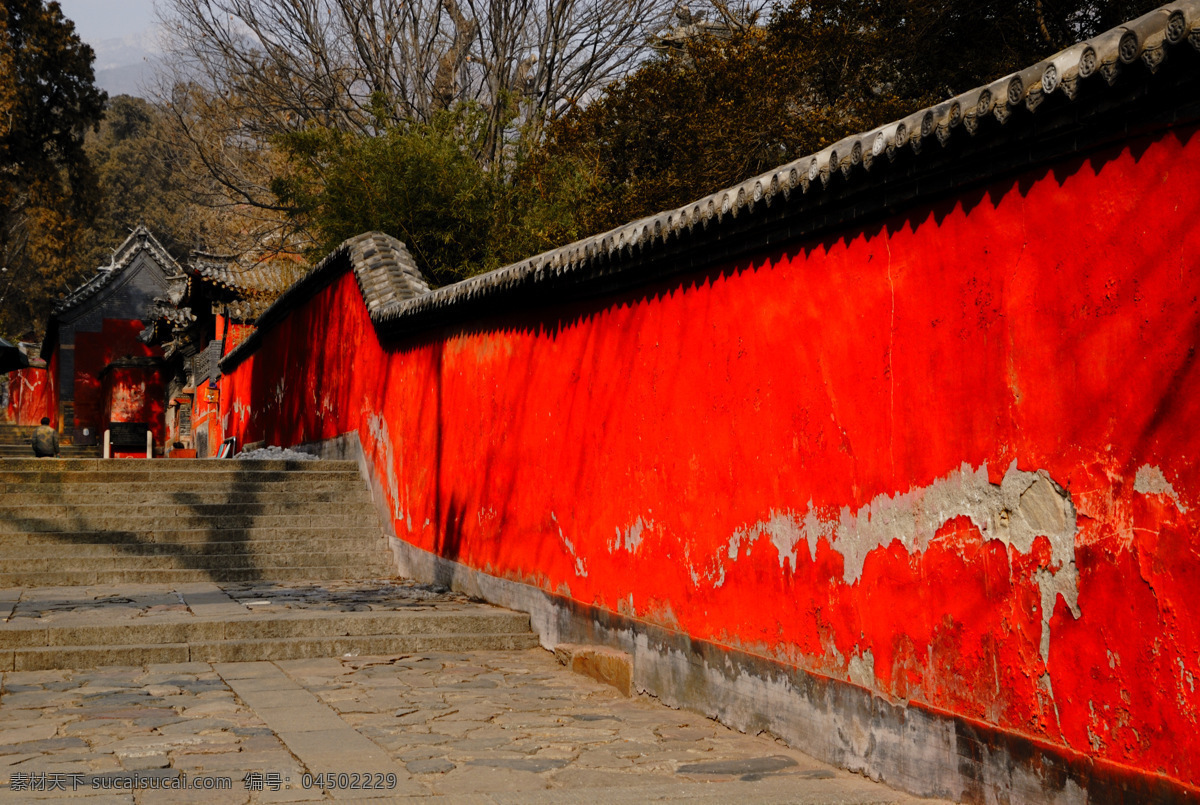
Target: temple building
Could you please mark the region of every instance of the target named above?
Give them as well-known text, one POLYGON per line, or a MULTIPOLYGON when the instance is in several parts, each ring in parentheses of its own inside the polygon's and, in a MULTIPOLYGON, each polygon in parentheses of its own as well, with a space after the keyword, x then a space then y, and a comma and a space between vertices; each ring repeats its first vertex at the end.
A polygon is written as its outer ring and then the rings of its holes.
POLYGON ((256 319, 293 281, 305 274, 302 264, 283 258, 241 266, 237 257, 193 251, 183 274, 167 295, 155 298, 145 313, 146 328, 139 335, 142 342, 162 351, 167 367, 164 416, 166 439, 164 454, 177 457, 214 456, 224 439, 223 427, 216 414, 220 393, 219 358, 244 339, 256 319))
POLYGON ((152 434, 158 453, 165 438, 163 414, 165 395, 163 352, 160 348, 143 343, 137 336, 144 329, 143 316, 155 297, 165 295, 183 273, 178 263, 145 227, 140 226, 115 250, 110 265, 99 268, 92 278, 59 301, 52 309, 40 355, 47 361, 55 417, 65 441, 79 445, 96 445, 103 441, 104 432, 109 429, 120 447, 145 454, 147 430, 152 434))
POLYGON ((194 251, 183 265, 144 227, 139 225, 114 252, 111 262, 53 306, 38 360, 13 361, 6 414, 12 422, 34 423, 47 416, 60 430, 64 444, 101 447, 107 432, 111 456, 214 456, 225 436, 215 413, 220 391, 219 359, 251 330, 255 317, 304 272, 303 264, 283 257, 242 266, 237 258, 194 251))

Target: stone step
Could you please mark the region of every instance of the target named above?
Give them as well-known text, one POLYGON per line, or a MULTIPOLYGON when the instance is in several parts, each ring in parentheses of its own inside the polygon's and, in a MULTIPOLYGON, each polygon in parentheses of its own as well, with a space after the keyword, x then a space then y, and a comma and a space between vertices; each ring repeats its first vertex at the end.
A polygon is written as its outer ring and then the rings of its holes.
POLYGON ((230 529, 275 528, 298 528, 307 527, 311 530, 377 525, 379 520, 374 512, 362 506, 359 511, 349 511, 336 514, 317 512, 305 514, 177 514, 157 513, 153 515, 132 514, 124 515, 101 511, 92 516, 76 515, 73 511, 62 514, 51 514, 38 518, 14 518, 10 515, 0 514, 0 533, 48 533, 72 531, 104 531, 125 533, 166 529, 193 529, 204 528, 214 531, 230 529))
MULTIPOLYGON (((19 444, 8 444, 0 445, 0 460, 23 460, 29 458, 37 458, 33 453, 31 444, 27 441, 19 444)), ((99 458, 100 454, 97 448, 90 446, 61 446, 57 460, 72 459, 84 459, 99 458)), ((43 460, 51 460, 47 458, 43 460)))
POLYGON ((319 638, 390 635, 511 634, 531 631, 528 614, 475 605, 453 610, 386 611, 380 612, 333 612, 307 610, 258 615, 247 609, 245 614, 217 619, 164 615, 155 621, 148 618, 104 624, 72 623, 26 626, 18 620, 0 625, 0 649, 94 645, 105 646, 210 642, 224 640, 267 640, 310 637, 319 638))
POLYGON ((0 573, 0 588, 78 586, 109 584, 174 584, 194 582, 248 582, 266 580, 280 581, 309 581, 340 580, 364 575, 371 576, 386 570, 389 574, 393 572, 390 567, 351 569, 339 566, 306 567, 276 566, 258 568, 201 570, 197 569, 125 570, 101 571, 75 571, 63 570, 44 572, 26 572, 0 573))
MULTIPOLYGON (((20 459, 33 458, 31 440, 27 438, 18 442, 0 443, 0 458, 7 459, 20 459)), ((60 458, 100 458, 99 448, 95 446, 73 445, 60 445, 60 458)))
POLYGON ((270 481, 258 482, 241 479, 232 483, 189 483, 183 479, 152 483, 40 483, 32 482, 0 483, 0 503, 19 500, 18 495, 34 495, 42 499, 62 499, 81 498, 92 501, 111 495, 154 493, 165 495, 179 495, 190 494, 202 498, 206 495, 230 494, 235 493, 264 496, 274 494, 312 494, 327 493, 353 495, 364 494, 371 498, 358 475, 341 474, 330 479, 303 476, 295 480, 270 481))
POLYGON ((392 559, 377 516, 355 462, 343 461, 129 460, 0 458, 0 587, 89 586, 99 584, 178 584, 192 582, 324 581, 394 575, 392 559))
MULTIPOLYGON (((16 486, 69 485, 103 485, 108 487, 152 484, 170 488, 180 486, 220 485, 225 487, 266 485, 285 482, 302 489, 313 483, 346 483, 353 480, 362 483, 358 475, 340 471, 303 473, 294 478, 287 470, 267 470, 244 473, 226 473, 220 471, 189 473, 119 471, 103 472, 96 471, 60 472, 49 471, 7 472, 0 469, 0 483, 9 488, 16 486)), ((45 460, 44 466, 53 466, 53 460, 45 460)))
MULTIPOLYGON (((269 504, 292 507, 316 504, 339 504, 350 505, 369 504, 372 498, 360 480, 354 487, 334 490, 298 490, 287 484, 280 484, 269 490, 249 488, 245 485, 226 487, 208 485, 199 490, 181 486, 174 490, 165 490, 157 486, 123 489, 120 493, 119 504, 122 508, 148 506, 152 507, 185 505, 230 506, 269 504)), ((19 492, 6 493, 0 500, 0 510, 24 507, 31 509, 49 506, 69 506, 78 508, 103 505, 111 507, 114 503, 103 504, 105 496, 112 493, 111 487, 105 492, 83 492, 70 485, 58 485, 51 487, 25 487, 19 492)))
POLYGON ((224 502, 180 501, 176 500, 164 505, 148 504, 127 504, 123 496, 106 500, 95 500, 66 509, 36 505, 9 505, 7 499, 0 503, 0 519, 36 518, 43 521, 59 515, 65 519, 93 518, 113 514, 128 518, 147 517, 181 517, 248 516, 311 515, 342 514, 361 508, 362 504, 356 501, 344 507, 337 502, 303 500, 296 503, 257 501, 238 503, 224 502))
POLYGON ((124 529, 120 531, 52 531, 0 533, 0 545, 12 547, 23 545, 55 545, 59 546, 81 544, 143 545, 180 543, 188 545, 198 543, 213 544, 228 543, 243 544, 272 541, 292 541, 317 544, 383 539, 382 531, 377 521, 363 526, 334 527, 315 530, 305 525, 280 527, 169 529, 124 529))
POLYGON ((531 633, 489 635, 467 634, 429 635, 378 635, 331 637, 306 637, 259 640, 227 640, 207 642, 114 646, 71 646, 0 650, 0 669, 23 671, 94 668, 108 666, 141 666, 154 663, 207 662, 247 662, 371 655, 390 655, 436 651, 455 652, 475 650, 527 650, 539 646, 538 637, 531 633))
POLYGON ((104 459, 100 458, 44 459, 29 457, 0 459, 0 472, 48 472, 81 472, 132 473, 145 477, 159 477, 163 474, 219 472, 239 474, 269 471, 295 473, 358 472, 357 462, 328 460, 312 461, 267 460, 262 461, 203 459, 104 459))
POLYGON ((17 502, 19 495, 58 497, 76 496, 83 498, 112 494, 115 487, 120 487, 122 495, 142 491, 169 494, 189 493, 199 496, 228 494, 232 491, 263 495, 325 493, 352 494, 365 493, 365 484, 357 474, 339 473, 334 477, 325 479, 303 475, 295 478, 260 482, 240 479, 233 483, 191 482, 185 478, 164 479, 150 486, 98 482, 94 483, 0 483, 0 502, 17 502))
POLYGON ((111 556, 79 556, 74 554, 50 558, 34 558, 30 557, 8 558, 0 555, 0 575, 23 573, 45 573, 59 571, 79 572, 146 571, 177 569, 245 569, 278 567, 284 565, 294 568, 340 566, 362 573, 382 569, 386 564, 383 549, 374 550, 369 549, 335 552, 305 552, 289 554, 261 553, 198 553, 184 552, 172 554, 111 556))
POLYGON ((0 539, 0 561, 51 559, 64 561, 64 551, 72 558, 186 556, 248 555, 258 557, 275 556, 284 557, 302 554, 325 555, 331 557, 371 551, 382 552, 387 548, 387 541, 378 533, 363 538, 348 540, 321 539, 317 537, 290 540, 234 541, 183 543, 140 542, 122 543, 80 543, 57 541, 7 543, 0 539))

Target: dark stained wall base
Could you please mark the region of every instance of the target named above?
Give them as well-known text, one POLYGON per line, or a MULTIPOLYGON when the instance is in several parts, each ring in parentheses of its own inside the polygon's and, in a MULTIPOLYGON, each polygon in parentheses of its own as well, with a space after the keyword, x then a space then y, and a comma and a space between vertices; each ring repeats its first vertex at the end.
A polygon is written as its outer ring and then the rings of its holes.
POLYGON ((822 676, 740 649, 692 639, 685 634, 556 595, 524 583, 498 578, 417 548, 393 535, 383 487, 363 454, 356 432, 326 441, 294 448, 332 459, 357 460, 387 529, 399 573, 422 582, 440 584, 506 608, 528 613, 544 647, 551 650, 560 643, 606 644, 633 656, 633 686, 673 707, 690 709, 751 735, 766 731, 814 757, 916 795, 973 803, 1011 803, 1157 805, 1200 802, 1200 791, 1178 781, 1110 763, 1098 762, 1084 754, 915 703, 889 700, 855 684, 822 676))

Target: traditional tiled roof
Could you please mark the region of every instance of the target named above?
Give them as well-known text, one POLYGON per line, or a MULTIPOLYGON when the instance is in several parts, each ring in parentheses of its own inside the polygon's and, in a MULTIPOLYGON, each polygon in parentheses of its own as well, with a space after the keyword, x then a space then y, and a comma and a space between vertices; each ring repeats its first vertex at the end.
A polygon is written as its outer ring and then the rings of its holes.
MULTIPOLYGON (((652 257, 671 265, 654 267, 658 276, 687 269, 736 252, 727 245, 748 219, 775 214, 777 230, 789 239, 818 232, 832 223, 821 211, 832 204, 845 204, 852 188, 884 186, 879 198, 855 203, 851 216, 887 208, 890 176, 878 167, 896 161, 902 152, 911 151, 918 177, 923 163, 930 176, 906 197, 953 186, 955 179, 941 174, 937 147, 966 134, 982 144, 1003 139, 1001 125, 1020 115, 1030 122, 1020 133, 1036 132, 1039 111, 1052 106, 1060 113, 1087 88, 1093 109, 1106 105, 1105 88, 1117 85, 1122 71, 1141 69, 1155 75, 1170 52, 1187 42, 1200 51, 1200 0, 1179 0, 1095 37, 1076 44, 1032 66, 872 130, 846 138, 822 150, 681 207, 654 215, 431 292, 381 296, 365 284, 353 254, 362 238, 382 237, 375 234, 359 236, 339 246, 306 278, 282 296, 259 320, 260 331, 330 280, 321 277, 345 267, 349 255, 374 323, 387 332, 414 327, 451 310, 485 310, 516 292, 536 294, 539 287, 551 290, 586 283, 600 291, 620 285, 614 275, 643 268, 652 257), (696 257, 684 247, 702 242, 708 251, 696 257)), ((256 349, 257 336, 226 356, 224 365, 230 369, 256 349)), ((1004 168, 982 159, 975 178, 1004 168)), ((645 270, 637 276, 641 282, 656 276, 645 270)), ((1024 165, 1035 158, 1026 152, 1024 165)))
POLYGON ((95 295, 117 279, 141 251, 149 251, 156 261, 169 273, 179 273, 179 267, 177 263, 146 227, 139 225, 114 253, 110 265, 100 267, 95 275, 82 285, 59 300, 51 310, 51 317, 56 318, 78 306, 95 295))
POLYGON ((375 319, 392 309, 429 293, 430 287, 426 279, 420 272, 404 244, 391 236, 378 232, 368 232, 349 239, 338 246, 299 281, 278 298, 257 320, 255 332, 230 353, 245 356, 256 347, 260 331, 270 326, 293 307, 312 297, 348 266, 354 272, 370 316, 375 319))
POLYGON ((244 296, 248 295, 276 297, 283 293, 305 272, 303 267, 286 260, 261 261, 251 265, 242 265, 236 257, 216 255, 200 252, 194 252, 188 268, 193 276, 244 296))
POLYGON ((18 347, 0 337, 0 373, 4 373, 22 368, 29 364, 26 356, 20 351, 18 347))
POLYGON ((430 292, 430 286, 402 242, 382 233, 372 232, 358 236, 346 242, 349 247, 350 259, 365 300, 368 310, 373 317, 381 315, 386 311, 430 292))
POLYGON ((189 307, 178 307, 179 298, 160 298, 155 299, 148 307, 143 319, 147 324, 146 328, 139 333, 139 340, 147 344, 159 344, 163 349, 165 357, 171 357, 186 340, 186 331, 196 318, 189 307))
MULTIPOLYGON (((252 298, 250 299, 239 299, 233 300, 222 306, 231 319, 241 322, 250 322, 262 315, 270 306, 273 300, 262 298, 252 298)), ((214 304, 214 308, 218 306, 214 304)))
POLYGON ((148 307, 145 319, 147 321, 161 321, 174 327, 181 328, 189 325, 197 319, 189 307, 177 307, 162 299, 157 299, 148 307))

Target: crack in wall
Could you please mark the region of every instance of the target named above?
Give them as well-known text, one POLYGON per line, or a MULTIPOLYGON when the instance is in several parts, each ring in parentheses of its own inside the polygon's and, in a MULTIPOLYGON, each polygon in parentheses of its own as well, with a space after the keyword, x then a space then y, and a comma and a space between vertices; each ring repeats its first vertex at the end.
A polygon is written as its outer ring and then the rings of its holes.
POLYGON ((586 578, 588 574, 585 561, 577 555, 575 547, 573 543, 565 534, 554 512, 550 512, 550 517, 556 528, 560 539, 566 548, 569 554, 575 561, 575 571, 576 575, 582 578, 586 578))

